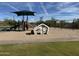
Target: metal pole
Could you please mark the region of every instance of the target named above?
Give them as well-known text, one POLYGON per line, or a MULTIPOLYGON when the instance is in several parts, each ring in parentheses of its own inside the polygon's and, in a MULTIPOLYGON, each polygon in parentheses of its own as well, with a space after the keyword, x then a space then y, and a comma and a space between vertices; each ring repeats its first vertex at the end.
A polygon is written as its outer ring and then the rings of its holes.
POLYGON ((25 27, 24 18, 24 14, 23 17, 22 24, 23 28, 22 26, 23 31, 25 31, 25 27))
POLYGON ((28 29, 28 16, 27 14, 26 25, 27 31, 28 29))

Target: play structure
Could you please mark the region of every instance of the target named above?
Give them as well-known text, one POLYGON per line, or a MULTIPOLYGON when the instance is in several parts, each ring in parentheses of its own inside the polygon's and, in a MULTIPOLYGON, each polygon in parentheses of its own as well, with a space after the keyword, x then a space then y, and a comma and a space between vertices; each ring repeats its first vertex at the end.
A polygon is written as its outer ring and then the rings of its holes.
POLYGON ((48 34, 49 28, 48 26, 44 24, 41 24, 35 27, 34 28, 33 30, 35 35, 38 34, 48 34))
POLYGON ((23 16, 22 23, 18 25, 16 25, 12 28, 20 27, 21 26, 23 31, 25 31, 27 29, 28 30, 29 29, 28 22, 28 16, 34 16, 34 13, 36 12, 30 11, 23 10, 21 11, 11 12, 17 14, 17 16, 23 16), (25 21, 25 16, 27 16, 27 17, 25 21))
MULTIPOLYGON (((23 16, 23 18, 21 22, 19 22, 13 26, 9 27, 8 29, 6 28, 3 29, 3 31, 7 31, 5 30, 10 31, 18 31, 16 30, 20 31, 24 31, 29 29, 29 24, 32 25, 29 23, 28 22, 28 16, 34 16, 34 14, 35 12, 23 10, 24 11, 21 11, 11 12, 17 14, 17 16, 23 16), (25 16, 27 16, 26 18, 25 20, 25 16)), ((31 33, 36 34, 48 34, 49 28, 48 26, 42 23, 42 24, 39 25, 34 27, 33 28, 31 31, 31 33)), ((42 19, 44 17, 41 17, 41 21, 42 19)))
MULTIPOLYGON (((22 24, 23 23, 18 23, 12 26, 4 27, 2 27, 2 29, 0 31, 25 31, 23 29, 23 25, 24 27, 25 26, 25 30, 27 30, 27 26, 25 22, 25 25, 22 24)), ((29 29, 34 27, 32 24, 28 23, 28 25, 29 29)))

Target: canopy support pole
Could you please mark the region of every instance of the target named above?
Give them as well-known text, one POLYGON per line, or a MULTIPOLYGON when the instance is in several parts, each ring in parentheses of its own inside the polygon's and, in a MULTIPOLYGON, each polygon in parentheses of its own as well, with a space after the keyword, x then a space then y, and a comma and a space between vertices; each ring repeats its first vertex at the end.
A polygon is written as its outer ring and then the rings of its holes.
POLYGON ((25 31, 25 24, 24 20, 24 16, 23 14, 22 26, 22 30, 25 31))
POLYGON ((28 29, 28 16, 27 14, 26 25, 27 31, 28 29))

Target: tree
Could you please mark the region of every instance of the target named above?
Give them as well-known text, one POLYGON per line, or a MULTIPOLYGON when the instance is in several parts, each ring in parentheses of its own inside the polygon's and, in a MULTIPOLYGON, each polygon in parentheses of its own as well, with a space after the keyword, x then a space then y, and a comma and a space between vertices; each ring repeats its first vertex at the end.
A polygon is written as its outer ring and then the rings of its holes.
POLYGON ((39 18, 41 19, 37 21, 36 24, 37 25, 42 24, 40 23, 44 23, 43 18, 43 16, 39 18))
POLYGON ((66 21, 62 20, 60 22, 60 28, 64 28, 65 24, 65 22, 66 21))
POLYGON ((72 23, 73 30, 74 29, 79 29, 79 19, 74 19, 72 23))
POLYGON ((50 20, 46 20, 45 23, 46 24, 50 27, 56 27, 57 26, 57 22, 56 24, 57 20, 52 17, 51 18, 50 20))
POLYGON ((5 19, 4 22, 6 25, 13 26, 17 24, 17 21, 10 19, 5 19))
POLYGON ((77 26, 77 29, 79 29, 79 20, 78 18, 76 22, 77 26))

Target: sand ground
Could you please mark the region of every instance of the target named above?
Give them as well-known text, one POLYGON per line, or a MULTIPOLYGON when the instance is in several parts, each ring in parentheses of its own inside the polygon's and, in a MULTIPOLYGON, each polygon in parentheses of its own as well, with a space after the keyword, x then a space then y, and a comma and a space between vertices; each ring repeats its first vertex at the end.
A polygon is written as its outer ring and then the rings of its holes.
POLYGON ((50 28, 49 31, 48 35, 29 35, 28 33, 30 33, 30 31, 15 32, 15 31, 10 31, 10 32, 0 32, 0 44, 17 44, 17 43, 33 43, 34 42, 38 43, 38 42, 56 42, 56 41, 79 41, 79 30, 72 30, 72 29, 60 29, 60 28, 50 28), (27 33, 27 34, 26 34, 27 33))

